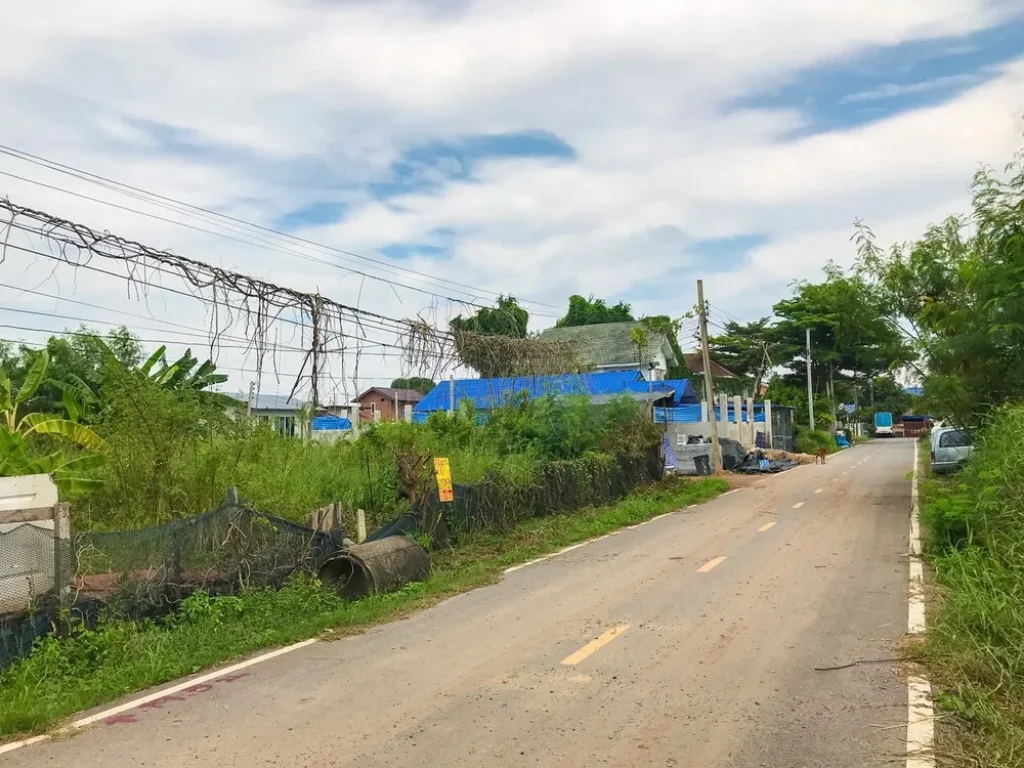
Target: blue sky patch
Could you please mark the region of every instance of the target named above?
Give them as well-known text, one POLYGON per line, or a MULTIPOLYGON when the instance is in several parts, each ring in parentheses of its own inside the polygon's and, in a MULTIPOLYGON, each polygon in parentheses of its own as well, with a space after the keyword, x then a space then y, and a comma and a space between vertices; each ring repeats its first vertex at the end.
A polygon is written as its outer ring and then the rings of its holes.
POLYGON ((273 227, 282 230, 291 230, 314 226, 332 224, 343 218, 348 208, 345 203, 324 201, 312 203, 289 212, 281 216, 274 222, 273 227))
POLYGON ((379 249, 379 253, 391 259, 402 260, 417 256, 423 256, 438 259, 450 256, 457 240, 455 230, 448 228, 437 228, 429 232, 426 240, 419 242, 396 242, 388 244, 379 249))
POLYGON ((752 233, 719 238, 697 240, 688 247, 689 251, 697 255, 701 261, 713 272, 723 272, 732 271, 746 264, 749 258, 749 252, 763 245, 768 241, 768 237, 763 234, 752 233))
POLYGON ((734 106, 742 108, 794 109, 804 114, 808 121, 798 134, 808 135, 870 123, 906 111, 940 104, 996 76, 1000 65, 1024 55, 1024 16, 1005 24, 968 35, 912 42, 861 51, 854 57, 803 72, 777 90, 742 100, 734 106))
POLYGON ((434 191, 453 181, 473 180, 477 164, 488 159, 505 158, 543 158, 571 161, 577 157, 574 149, 553 134, 545 131, 523 131, 521 132, 470 136, 454 141, 433 141, 411 147, 405 151, 400 159, 391 164, 387 178, 370 184, 370 192, 381 201, 405 194, 434 191))

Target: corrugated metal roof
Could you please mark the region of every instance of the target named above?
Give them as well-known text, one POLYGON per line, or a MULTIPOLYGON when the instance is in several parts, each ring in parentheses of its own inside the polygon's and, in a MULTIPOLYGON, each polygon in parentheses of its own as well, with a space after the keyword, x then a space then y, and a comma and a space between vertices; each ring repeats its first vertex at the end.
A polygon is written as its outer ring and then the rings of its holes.
MULTIPOLYGON (((638 361, 638 352, 631 335, 634 328, 643 326, 639 321, 623 322, 546 329, 540 335, 540 339, 546 341, 564 341, 572 344, 574 353, 582 366, 591 367, 636 365, 638 361)), ((642 351, 645 365, 660 350, 671 364, 674 360, 674 354, 668 340, 663 334, 645 329, 648 340, 647 350, 642 351)))
MULTIPOLYGON (((253 410, 274 410, 297 411, 304 407, 305 402, 297 397, 291 399, 286 395, 280 395, 264 393, 257 393, 254 400, 253 405, 253 410)), ((244 404, 248 403, 248 394, 239 392, 229 395, 244 404)))
POLYGON ((319 415, 312 418, 312 431, 334 431, 351 430, 352 426, 350 419, 332 415, 319 415))
MULTIPOLYGON (((455 381, 455 409, 464 401, 470 401, 477 409, 490 409, 506 404, 517 394, 524 391, 532 398, 547 395, 579 394, 590 395, 622 393, 641 377, 639 370, 623 371, 482 379, 463 379, 455 381)), ((417 412, 429 412, 449 409, 450 382, 441 382, 413 409, 417 412)))

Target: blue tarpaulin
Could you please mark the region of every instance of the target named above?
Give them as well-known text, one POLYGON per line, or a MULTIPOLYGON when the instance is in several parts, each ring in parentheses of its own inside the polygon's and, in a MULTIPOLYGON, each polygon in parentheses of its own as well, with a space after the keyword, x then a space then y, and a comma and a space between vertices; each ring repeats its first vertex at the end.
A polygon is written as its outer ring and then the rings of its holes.
MULTIPOLYGON (((532 399, 547 395, 614 395, 627 393, 664 392, 671 395, 674 403, 700 402, 688 380, 668 380, 649 382, 644 380, 639 370, 618 371, 481 379, 459 379, 454 382, 454 408, 458 410, 460 403, 469 402, 478 410, 488 410, 505 405, 523 391, 532 399)), ((447 411, 451 404, 451 382, 441 382, 414 407, 414 421, 423 421, 430 412, 447 411)))

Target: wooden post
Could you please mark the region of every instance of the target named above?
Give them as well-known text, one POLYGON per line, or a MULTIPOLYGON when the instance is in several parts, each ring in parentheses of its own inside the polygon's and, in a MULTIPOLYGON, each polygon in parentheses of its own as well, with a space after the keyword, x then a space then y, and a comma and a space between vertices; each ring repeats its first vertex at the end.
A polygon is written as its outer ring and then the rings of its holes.
MULTIPOLYGON (((713 404, 713 383, 708 342, 707 322, 702 280, 697 280, 697 286, 699 313, 699 321, 706 397, 710 408, 713 404)), ((717 425, 712 408, 710 421, 712 446, 711 446, 713 467, 716 474, 722 471, 722 462, 717 425)), ((723 419, 727 416, 723 411, 723 419)))
POLYGON ((341 528, 341 503, 337 501, 332 504, 331 530, 335 530, 341 528))
POLYGON ((70 525, 69 504, 65 502, 58 502, 53 509, 54 580, 54 584, 58 613, 58 628, 63 628, 65 624, 63 613, 67 606, 70 584, 70 562, 71 558, 70 543, 70 525))
POLYGON ((358 545, 365 542, 367 534, 366 533, 366 528, 365 513, 363 509, 356 509, 356 519, 357 523, 356 540, 358 545))

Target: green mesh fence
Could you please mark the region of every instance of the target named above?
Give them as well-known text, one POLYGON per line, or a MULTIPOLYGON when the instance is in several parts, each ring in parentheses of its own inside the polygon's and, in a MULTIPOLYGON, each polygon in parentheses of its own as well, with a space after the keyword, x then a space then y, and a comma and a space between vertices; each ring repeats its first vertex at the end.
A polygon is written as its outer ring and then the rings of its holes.
MULTIPOLYGON (((212 594, 230 594, 246 588, 279 587, 295 572, 316 573, 323 561, 340 548, 341 536, 323 533, 235 504, 227 504, 204 514, 146 529, 117 532, 86 532, 75 535, 68 547, 69 573, 74 574, 64 603, 76 617, 90 623, 100 614, 134 620, 166 614, 187 595, 201 589, 212 594)), ((16 531, 0 535, 0 560, 10 572, 42 573, 42 580, 31 593, 24 588, 25 578, 0 580, 0 588, 10 583, 0 620, 0 667, 28 653, 34 639, 55 629, 58 615, 53 583, 53 541, 51 531, 38 533, 23 526, 16 531)))

